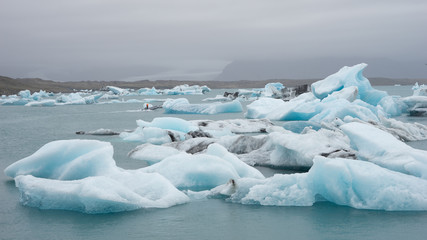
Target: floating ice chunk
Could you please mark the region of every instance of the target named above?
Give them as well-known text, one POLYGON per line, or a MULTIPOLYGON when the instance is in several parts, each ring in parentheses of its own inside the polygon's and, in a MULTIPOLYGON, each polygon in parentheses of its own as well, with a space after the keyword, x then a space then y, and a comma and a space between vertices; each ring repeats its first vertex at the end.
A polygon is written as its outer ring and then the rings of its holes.
POLYGON ((423 85, 419 85, 418 82, 412 87, 413 92, 413 96, 427 96, 427 85, 421 84, 423 85))
POLYGON ((313 164, 312 159, 316 156, 320 155, 334 157, 342 157, 355 158, 355 152, 351 150, 349 139, 341 133, 325 129, 321 129, 317 131, 310 130, 303 134, 297 134, 289 131, 283 130, 283 132, 274 132, 269 134, 269 138, 274 146, 274 150, 270 154, 270 164, 274 166, 280 166, 290 168, 309 168, 313 164))
POLYGON ((282 83, 276 82, 278 83, 269 83, 265 85, 264 90, 261 94, 261 96, 268 97, 281 97, 282 95, 281 90, 285 88, 284 87, 282 83))
POLYGON ((31 94, 30 90, 23 90, 19 92, 18 95, 22 98, 30 98, 31 94))
POLYGON ((148 122, 141 120, 137 120, 138 127, 132 132, 121 132, 120 137, 127 141, 133 141, 146 142, 154 144, 161 144, 185 139, 185 134, 189 132, 198 130, 197 126, 190 122, 179 118, 167 117, 162 117, 158 118, 154 118, 152 122, 148 122))
POLYGON ((228 101, 232 100, 231 98, 221 95, 217 95, 213 98, 206 98, 201 101, 228 101))
POLYGON ((403 101, 402 101, 401 97, 390 96, 386 96, 381 99, 381 101, 377 104, 387 113, 388 117, 393 117, 401 115, 402 113, 407 111, 408 107, 408 105, 403 101))
MULTIPOLYGON (((341 205, 349 206, 360 209, 371 209, 397 211, 408 210, 427 210, 427 181, 422 179, 385 169, 369 162, 344 159, 331 159, 317 156, 314 160, 314 164, 308 173, 285 175, 276 174, 275 176, 265 179, 256 179, 244 178, 235 180, 233 184, 225 184, 211 190, 209 194, 214 195, 218 194, 229 195, 232 202, 246 204, 255 204, 277 206, 310 206, 316 202, 326 200, 341 205)), ((205 197, 210 195, 204 193, 205 197)))
POLYGON ((243 163, 221 146, 216 144, 213 144, 209 146, 206 154, 201 154, 193 155, 185 153, 174 155, 164 159, 160 162, 143 169, 140 171, 149 172, 157 172, 169 179, 177 188, 203 189, 209 189, 225 183, 231 179, 238 179, 242 177, 263 178, 262 174, 257 170, 243 163))
POLYGON ((116 166, 113 157, 113 149, 110 143, 91 140, 64 140, 48 143, 30 156, 12 164, 5 169, 6 175, 15 178, 16 185, 21 193, 21 203, 28 206, 44 209, 60 209, 78 211, 89 213, 104 213, 126 211, 142 208, 163 208, 184 203, 189 200, 187 196, 178 190, 164 177, 155 173, 146 173, 135 170, 124 170, 116 166))
POLYGON ((30 100, 25 98, 20 98, 15 95, 13 97, 13 95, 1 100, 0 103, 3 105, 17 105, 21 106, 25 105, 30 102, 30 100))
POLYGON ((141 120, 137 120, 137 125, 140 127, 155 127, 168 130, 172 130, 179 131, 185 133, 192 131, 198 130, 197 126, 196 125, 188 121, 184 120, 180 118, 170 117, 160 117, 152 119, 152 122, 148 122, 141 120))
POLYGON ((113 157, 113 148, 110 143, 93 140, 79 140, 66 140, 54 141, 46 144, 33 154, 14 163, 7 167, 4 171, 7 176, 14 178, 19 175, 32 175, 36 177, 65 180, 72 180, 81 179, 90 176, 104 175, 115 171, 116 167, 113 157))
POLYGON ((84 131, 79 131, 75 133, 77 134, 84 135, 82 134, 89 135, 98 135, 105 136, 118 135, 121 133, 112 130, 110 129, 105 129, 101 128, 96 130, 86 132, 84 131))
POLYGON ((148 144, 143 144, 138 146, 134 149, 128 154, 130 158, 139 160, 146 161, 151 165, 160 161, 170 156, 175 155, 180 153, 180 151, 175 148, 167 146, 162 146, 154 145, 147 143, 148 144))
POLYGON ((138 127, 132 132, 124 132, 120 133, 120 136, 123 140, 128 141, 137 142, 150 143, 159 145, 170 142, 171 142, 177 139, 176 138, 180 139, 184 139, 184 136, 179 137, 179 135, 175 135, 173 132, 163 129, 155 127, 138 127))
POLYGON ((190 86, 187 84, 182 84, 184 85, 175 86, 175 87, 171 89, 167 89, 163 91, 165 93, 163 94, 172 95, 186 95, 203 94, 207 92, 210 92, 211 90, 210 88, 206 86, 202 86, 196 85, 190 86))
POLYGON ((358 156, 360 159, 367 160, 386 168, 396 171, 416 176, 422 178, 427 179, 427 151, 412 148, 394 137, 391 134, 374 127, 363 123, 352 122, 342 125, 341 128, 348 137, 350 138, 352 147, 358 151, 358 156))
POLYGON ((21 194, 20 200, 23 205, 45 209, 57 209, 77 211, 93 214, 127 211, 143 208, 166 208, 171 206, 188 202, 189 200, 187 196, 175 188, 170 182, 160 175, 155 173, 127 172, 123 172, 112 176, 97 176, 71 181, 64 181, 40 178, 37 178, 30 175, 23 175, 15 178, 16 186, 18 187, 21 194))
POLYGON ((371 163, 363 161, 357 161, 342 159, 330 159, 318 157, 314 159, 315 165, 309 172, 308 181, 312 183, 314 191, 319 194, 327 200, 340 205, 345 205, 361 209, 401 210, 427 210, 427 182, 426 180, 403 174, 379 167, 371 163))
POLYGON ((177 99, 170 99, 164 102, 163 107, 165 109, 165 113, 174 114, 210 114, 229 113, 242 112, 243 108, 239 100, 235 100, 228 103, 221 103, 199 104, 190 104, 186 98, 181 98, 177 99))
POLYGON ((210 120, 195 120, 189 121, 198 126, 201 130, 205 131, 214 130, 220 130, 227 129, 234 133, 242 134, 243 133, 261 133, 266 132, 266 129, 274 125, 270 120, 266 119, 229 119, 227 120, 220 120, 216 121, 210 120))
POLYGON ((126 89, 121 88, 113 86, 106 86, 106 89, 116 95, 125 95, 129 94, 129 91, 126 89))
POLYGON ((84 97, 82 97, 80 93, 71 93, 67 95, 66 94, 62 94, 58 97, 56 99, 57 105, 76 105, 93 104, 98 102, 98 101, 103 95, 102 93, 88 96, 84 97))
POLYGON ((420 116, 427 115, 427 96, 415 95, 414 96, 410 96, 408 97, 402 98, 402 102, 408 106, 408 110, 411 116, 420 116))
POLYGON ((375 106, 378 104, 383 97, 387 96, 386 92, 377 90, 372 87, 368 79, 363 76, 363 71, 368 64, 362 63, 349 67, 346 66, 340 69, 337 73, 333 74, 322 80, 316 82, 311 85, 312 93, 318 98, 322 99, 327 97, 328 95, 347 87, 354 86, 358 87, 359 93, 359 98, 363 101, 375 106))
POLYGON ((37 106, 41 107, 39 106, 54 106, 56 105, 56 101, 52 99, 48 99, 44 100, 38 101, 33 101, 29 102, 26 104, 25 105, 25 106, 29 106, 33 107, 37 106))
POLYGON ((158 91, 155 88, 155 87, 150 88, 152 89, 148 88, 141 88, 137 91, 139 95, 159 95, 158 91))
POLYGON ((312 93, 305 93, 287 102, 281 100, 264 98, 257 100, 247 106, 247 112, 245 116, 248 118, 266 118, 271 120, 290 121, 309 121, 318 123, 331 121, 336 118, 340 118, 342 119, 347 116, 357 117, 365 121, 379 121, 378 117, 382 112, 378 110, 378 108, 358 99, 351 102, 346 99, 343 92, 340 99, 337 95, 326 98, 321 101, 315 98, 312 93))

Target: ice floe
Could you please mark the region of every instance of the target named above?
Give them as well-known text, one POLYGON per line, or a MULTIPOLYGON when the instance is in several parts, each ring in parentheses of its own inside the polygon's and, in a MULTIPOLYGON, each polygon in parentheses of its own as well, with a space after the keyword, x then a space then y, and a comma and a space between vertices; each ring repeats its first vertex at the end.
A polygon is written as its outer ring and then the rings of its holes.
POLYGON ((32 155, 14 163, 5 169, 6 175, 13 177, 21 195, 20 200, 22 204, 43 209, 58 209, 79 211, 87 213, 104 213, 126 211, 141 208, 164 208, 188 202, 188 197, 177 189, 164 177, 156 173, 145 173, 140 171, 126 170, 117 167, 113 158, 113 149, 110 143, 91 140, 62 140, 48 143, 32 155))
POLYGON ((212 114, 227 113, 231 113, 242 112, 243 108, 239 100, 235 100, 228 103, 221 103, 199 104, 190 104, 186 98, 180 98, 176 99, 172 99, 168 100, 163 103, 163 108, 165 109, 165 113, 172 114, 212 114))
POLYGON ((236 203, 268 205, 273 206, 310 206, 319 201, 329 201, 341 205, 349 206, 360 209, 370 209, 395 211, 410 210, 427 210, 427 181, 423 179, 385 169, 369 162, 336 158, 332 159, 319 156, 313 159, 315 165, 306 173, 285 175, 277 174, 272 177, 265 179, 241 178, 205 192, 190 192, 189 197, 196 198, 223 195, 228 196, 229 200, 236 203))

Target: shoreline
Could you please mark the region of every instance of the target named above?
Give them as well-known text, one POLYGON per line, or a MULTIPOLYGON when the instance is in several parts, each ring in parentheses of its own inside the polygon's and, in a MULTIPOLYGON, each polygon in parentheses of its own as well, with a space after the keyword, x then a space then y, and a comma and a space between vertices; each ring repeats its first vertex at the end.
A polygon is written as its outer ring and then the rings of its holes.
MULTIPOLYGON (((258 80, 221 81, 198 81, 168 80, 159 80, 153 81, 147 80, 135 81, 131 82, 125 81, 88 81, 58 82, 49 80, 45 80, 37 78, 13 78, 0 76, 0 95, 7 95, 16 94, 22 90, 29 90, 32 92, 43 90, 49 92, 60 93, 58 92, 66 93, 73 92, 77 90, 99 90, 104 88, 107 86, 114 86, 122 88, 130 88, 135 89, 144 88, 169 89, 179 85, 187 84, 190 85, 205 85, 212 89, 225 89, 248 88, 262 88, 268 83, 275 82, 279 82, 288 87, 294 87, 300 85, 309 84, 322 79, 280 79, 258 80)), ((417 82, 420 84, 427 84, 427 79, 400 79, 378 78, 368 78, 373 86, 396 85, 413 85, 417 82)))

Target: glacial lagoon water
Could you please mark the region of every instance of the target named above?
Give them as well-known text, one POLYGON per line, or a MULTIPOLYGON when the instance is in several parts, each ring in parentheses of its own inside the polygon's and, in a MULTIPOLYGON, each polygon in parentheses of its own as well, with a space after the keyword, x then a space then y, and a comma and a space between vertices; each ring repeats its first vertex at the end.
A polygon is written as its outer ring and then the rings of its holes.
MULTIPOLYGON (((142 209, 134 211, 111 214, 90 215, 76 212, 55 210, 43 210, 22 206, 19 202, 19 192, 12 179, 0 173, 0 239, 116 239, 120 238, 133 239, 311 239, 424 239, 427 234, 427 212, 396 212, 361 210, 340 206, 328 202, 317 203, 311 207, 269 207, 254 205, 243 205, 230 203, 221 199, 214 199, 195 201, 165 209, 142 209)), ((134 103, 79 105, 44 107, 0 106, 0 169, 5 169, 8 165, 33 153, 48 142, 63 139, 95 139, 111 142, 114 147, 114 158, 119 166, 126 169, 133 169, 147 166, 144 162, 130 159, 127 154, 137 143, 124 142, 117 136, 103 136, 75 135, 76 131, 86 131, 107 128, 118 131, 129 130, 136 128, 135 120, 140 119, 150 121, 156 117, 166 116, 161 109, 154 111, 140 111, 142 104, 134 103)), ((214 115, 173 114, 173 116, 189 120, 194 119, 209 119, 213 120, 243 118, 244 113, 229 113, 214 115)), ((410 86, 375 87, 392 95, 408 96, 412 94, 410 86)), ((221 94, 225 90, 215 90, 205 95, 184 96, 192 103, 197 103, 206 98, 221 94)), ((418 122, 427 125, 427 117, 418 117, 400 116, 399 120, 407 122, 418 122)), ((427 140, 408 143, 413 147, 427 150, 427 140)), ((262 168, 263 175, 270 176, 279 170, 262 168)), ((144 99, 144 96, 126 98, 144 99)), ((150 97, 149 98, 167 98, 165 96, 150 97)))

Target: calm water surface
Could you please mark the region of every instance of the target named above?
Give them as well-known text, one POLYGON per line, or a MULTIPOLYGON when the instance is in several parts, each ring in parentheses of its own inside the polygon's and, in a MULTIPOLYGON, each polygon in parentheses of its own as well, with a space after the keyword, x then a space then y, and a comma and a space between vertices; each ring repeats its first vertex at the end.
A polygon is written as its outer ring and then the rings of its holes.
MULTIPOLYGON (((128 212, 111 214, 91 215, 68 211, 52 210, 41 210, 19 205, 19 193, 13 181, 0 172, 0 239, 116 239, 120 238, 131 239, 425 239, 427 235, 427 212, 395 212, 360 210, 324 202, 316 204, 312 207, 266 207, 262 206, 233 204, 221 199, 215 199, 196 201, 166 209, 144 209, 128 212)), ((124 142, 117 136, 88 136, 76 135, 75 131, 88 131, 106 127, 118 131, 135 128, 137 119, 151 121, 154 117, 171 116, 187 119, 225 119, 244 118, 243 113, 208 115, 165 115, 162 110, 147 112, 134 111, 141 108, 141 104, 127 103, 82 106, 26 107, 0 106, 0 169, 4 169, 10 164, 33 153, 46 143, 56 140, 78 138, 97 139, 111 142, 115 150, 114 157, 118 166, 128 169, 144 167, 146 163, 127 158, 127 153, 139 144, 124 142)), ((412 94, 409 86, 396 87, 376 87, 393 95, 406 96, 412 94)), ((221 94, 223 90, 217 90, 202 96, 185 96, 193 103, 200 102, 201 99, 221 94)), ((408 122, 419 122, 427 125, 426 118, 417 118, 402 116, 400 120, 408 122)), ((413 147, 427 150, 427 141, 408 143, 413 147)), ((266 176, 272 175, 275 171, 268 169, 261 169, 266 176)), ((129 97, 141 99, 145 97, 129 97)))

